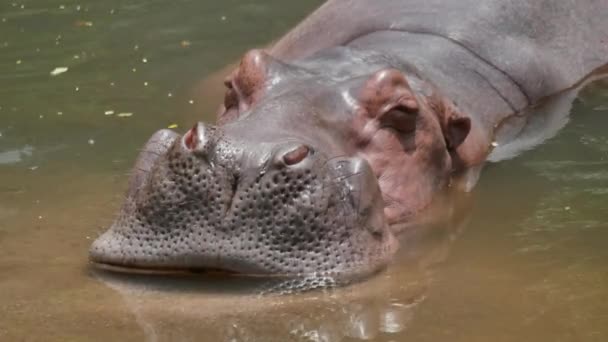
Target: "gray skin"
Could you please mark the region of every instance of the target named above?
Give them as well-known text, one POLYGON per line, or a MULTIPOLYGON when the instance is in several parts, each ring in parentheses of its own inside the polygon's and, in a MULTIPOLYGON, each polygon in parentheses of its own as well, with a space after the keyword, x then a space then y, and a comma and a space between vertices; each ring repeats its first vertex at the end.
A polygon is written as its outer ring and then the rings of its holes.
POLYGON ((368 1, 334 0, 326 3, 266 52, 256 50, 249 52, 226 82, 227 94, 215 126, 199 123, 183 136, 167 130, 158 131, 147 143, 136 165, 125 203, 112 227, 92 244, 89 257, 96 265, 131 271, 216 270, 254 275, 302 276, 350 280, 370 275, 386 266, 399 246, 395 235, 404 224, 415 221, 458 175, 482 165, 497 144, 508 142, 525 128, 527 109, 597 74, 608 62, 608 0, 581 0, 577 1, 381 0, 368 1))

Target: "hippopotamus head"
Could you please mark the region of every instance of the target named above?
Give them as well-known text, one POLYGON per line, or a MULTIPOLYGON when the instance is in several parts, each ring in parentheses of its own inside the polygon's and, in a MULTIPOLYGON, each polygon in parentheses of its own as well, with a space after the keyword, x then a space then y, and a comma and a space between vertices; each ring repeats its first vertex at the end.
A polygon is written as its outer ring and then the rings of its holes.
POLYGON ((339 68, 325 72, 305 63, 289 65, 256 50, 246 54, 239 67, 226 81, 227 95, 216 126, 199 123, 182 136, 167 130, 157 132, 146 145, 135 167, 125 202, 115 222, 91 247, 90 256, 94 263, 130 269, 159 270, 216 270, 255 275, 281 275, 285 276, 320 275, 344 279, 368 275, 382 268, 391 260, 397 245, 391 225, 409 220, 430 203, 434 195, 448 184, 453 167, 453 152, 468 133, 470 122, 439 97, 429 85, 390 66, 359 68, 358 73, 346 72, 339 68))

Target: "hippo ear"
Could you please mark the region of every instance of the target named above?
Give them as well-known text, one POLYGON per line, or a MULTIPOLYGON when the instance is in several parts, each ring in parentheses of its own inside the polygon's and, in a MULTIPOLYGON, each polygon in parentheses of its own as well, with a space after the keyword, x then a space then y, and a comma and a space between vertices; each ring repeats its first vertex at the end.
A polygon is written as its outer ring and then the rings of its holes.
POLYGON ((462 144, 468 135, 470 131, 471 127, 471 122, 469 118, 457 115, 451 115, 447 120, 447 125, 444 131, 444 135, 446 140, 446 144, 449 150, 453 150, 462 144))
POLYGON ((433 110, 439 117, 443 134, 445 139, 447 148, 452 151, 459 147, 462 144, 469 134, 471 129, 471 119, 460 112, 450 103, 446 103, 446 100, 435 96, 430 99, 430 105, 433 110))
POLYGON ((246 53, 242 59, 239 66, 225 81, 227 89, 224 106, 226 111, 236 107, 239 112, 246 111, 262 96, 265 89, 286 67, 284 63, 278 60, 261 50, 255 49, 246 53))

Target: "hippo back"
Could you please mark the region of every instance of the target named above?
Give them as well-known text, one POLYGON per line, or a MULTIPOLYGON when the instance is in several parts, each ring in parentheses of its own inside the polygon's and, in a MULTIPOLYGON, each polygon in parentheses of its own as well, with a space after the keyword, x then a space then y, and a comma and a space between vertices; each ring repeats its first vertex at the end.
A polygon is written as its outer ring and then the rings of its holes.
POLYGON ((360 37, 380 31, 395 31, 433 35, 442 38, 467 50, 482 62, 494 68, 511 80, 520 91, 528 105, 534 104, 543 98, 573 86, 583 78, 608 63, 608 14, 608 0, 579 0, 575 1, 547 0, 522 1, 518 0, 378 0, 372 1, 350 0, 330 0, 304 21, 275 44, 271 52, 284 59, 300 59, 332 46, 345 45, 360 37))

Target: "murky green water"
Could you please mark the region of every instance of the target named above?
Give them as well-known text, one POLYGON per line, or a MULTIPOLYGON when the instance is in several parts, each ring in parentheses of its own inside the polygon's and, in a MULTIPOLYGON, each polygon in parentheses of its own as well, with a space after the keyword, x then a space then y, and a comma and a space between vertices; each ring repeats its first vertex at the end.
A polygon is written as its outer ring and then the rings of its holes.
POLYGON ((575 104, 571 123, 556 138, 516 159, 489 166, 465 208, 446 227, 405 234, 399 259, 384 273, 367 282, 331 292, 278 297, 261 297, 240 288, 241 282, 202 278, 163 280, 140 277, 113 277, 91 272, 87 265, 87 249, 92 239, 110 223, 125 190, 127 175, 139 148, 154 130, 176 124, 181 131, 198 119, 211 120, 218 99, 198 82, 233 61, 249 47, 264 45, 294 24, 321 1, 289 2, 274 0, 257 1, 63 0, 2 1, 0 11, 0 341, 105 341, 109 340, 192 341, 608 341, 608 132, 608 87, 599 85, 587 91, 575 104))

